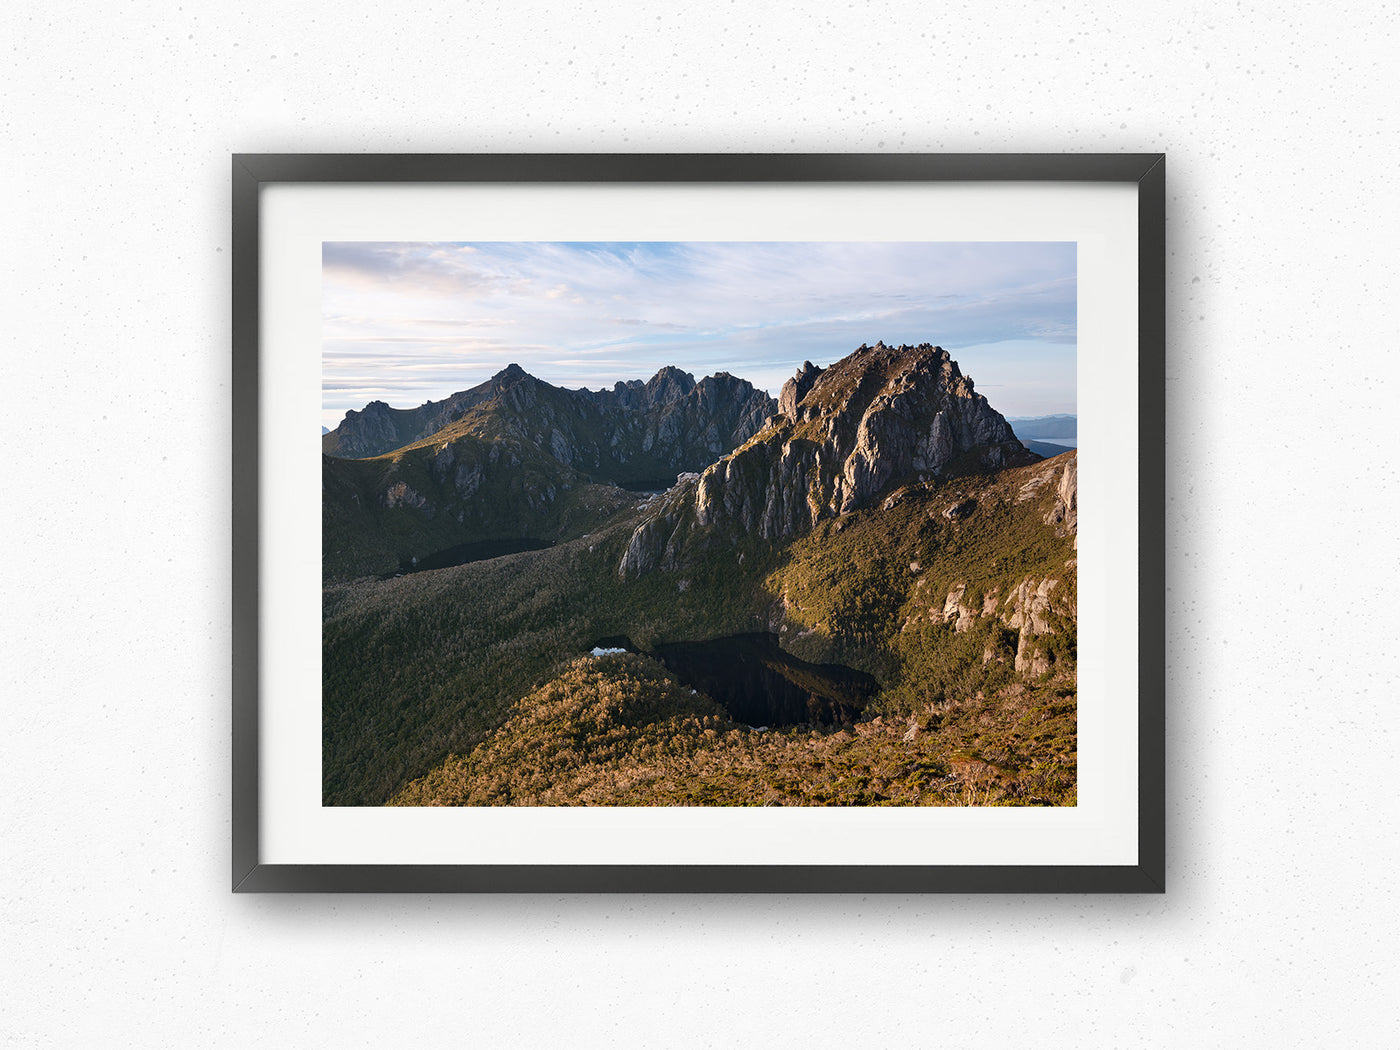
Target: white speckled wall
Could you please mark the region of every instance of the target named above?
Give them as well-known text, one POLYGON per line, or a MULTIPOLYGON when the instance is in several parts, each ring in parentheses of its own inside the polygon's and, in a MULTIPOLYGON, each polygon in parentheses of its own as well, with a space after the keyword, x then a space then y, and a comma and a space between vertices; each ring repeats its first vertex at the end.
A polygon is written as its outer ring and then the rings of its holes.
POLYGON ((1397 1045, 1397 692, 1397 469, 1389 423, 1400 387, 1394 4, 973 4, 963 11, 918 2, 773 4, 317 3, 270 5, 20 3, 0 14, 4 337, 4 602, 0 1038, 17 1046, 1014 1046, 1397 1045), (1169 155, 1170 892, 1164 898, 457 898, 233 897, 228 890, 228 218, 231 151, 1166 151, 1169 155))

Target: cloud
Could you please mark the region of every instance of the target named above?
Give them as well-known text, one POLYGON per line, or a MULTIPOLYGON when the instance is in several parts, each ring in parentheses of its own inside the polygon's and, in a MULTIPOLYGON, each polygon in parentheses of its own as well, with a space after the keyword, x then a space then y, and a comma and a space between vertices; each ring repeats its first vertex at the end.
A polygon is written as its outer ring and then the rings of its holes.
MULTIPOLYGON (((952 350, 1014 342, 1025 355, 1031 346, 1073 348, 1077 335, 1076 247, 1071 243, 780 242, 592 243, 328 243, 323 246, 323 352, 327 412, 341 415, 367 389, 420 403, 478 383, 510 361, 562 385, 610 386, 615 379, 644 378, 670 362, 698 374, 724 369, 773 389, 805 359, 828 364, 863 342, 935 342, 952 350), (349 368, 357 376, 353 394, 337 380, 349 368)), ((1052 355, 1072 391, 1073 353, 1052 355)))

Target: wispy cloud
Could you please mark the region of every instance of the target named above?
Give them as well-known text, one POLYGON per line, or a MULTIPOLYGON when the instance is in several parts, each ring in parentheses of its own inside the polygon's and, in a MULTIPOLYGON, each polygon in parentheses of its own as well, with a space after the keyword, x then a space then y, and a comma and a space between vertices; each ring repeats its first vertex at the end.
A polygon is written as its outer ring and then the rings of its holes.
POLYGON ((397 404, 420 403, 477 384, 512 361, 548 381, 567 386, 606 386, 618 379, 645 378, 667 363, 698 374, 727 370, 773 390, 805 359, 827 365, 864 342, 935 342, 951 349, 983 388, 1025 392, 1014 371, 1036 375, 1037 403, 1058 403, 1073 411, 1076 326, 1076 257, 1073 243, 782 242, 590 243, 388 243, 330 242, 323 246, 323 421, 332 426, 346 411, 376 397, 397 404))

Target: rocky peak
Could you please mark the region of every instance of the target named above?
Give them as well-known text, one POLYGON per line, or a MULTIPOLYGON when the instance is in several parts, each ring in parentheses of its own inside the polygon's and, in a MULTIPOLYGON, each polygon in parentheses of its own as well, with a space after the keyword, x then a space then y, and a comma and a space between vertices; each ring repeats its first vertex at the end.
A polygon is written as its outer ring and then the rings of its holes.
POLYGON ((348 410, 336 430, 322 436, 323 450, 347 458, 375 455, 404 443, 404 430, 403 413, 382 401, 370 401, 362 410, 348 410))
POLYGON ((661 404, 678 401, 687 396, 695 389, 696 383, 692 375, 674 366, 664 366, 644 385, 646 401, 649 405, 661 404))
POLYGON ((694 388, 693 395, 702 411, 713 413, 725 405, 735 406, 746 419, 744 440, 758 431, 775 409, 773 400, 767 393, 754 387, 747 381, 724 372, 704 377, 694 388))
MULTIPOLYGON (((1022 446, 1003 417, 991 407, 944 349, 928 343, 893 347, 881 343, 863 346, 828 368, 820 369, 807 362, 783 388, 777 416, 744 445, 705 470, 693 487, 693 515, 675 517, 675 530, 686 530, 688 520, 701 527, 718 526, 771 539, 797 535, 824 518, 836 517, 860 508, 899 481, 937 478, 962 470, 993 469, 1036 462, 1038 458, 1022 446)), ((645 551, 629 549, 623 572, 660 562, 661 551, 678 547, 668 539, 652 560, 645 551)), ((655 545, 658 529, 650 522, 638 528, 633 544, 655 545)))
POLYGON ((815 366, 809 361, 805 361, 801 369, 789 380, 782 387, 779 398, 779 414, 795 419, 797 408, 820 376, 823 370, 815 366))
POLYGON ((439 427, 447 424, 468 409, 487 402, 493 398, 497 399, 501 406, 517 416, 534 410, 539 401, 541 382, 518 365, 512 363, 494 376, 485 385, 486 389, 482 397, 454 395, 445 403, 452 406, 448 414, 436 413, 428 418, 428 426, 439 427))
MULTIPOLYGON (((492 394, 500 394, 524 383, 535 384, 537 380, 517 364, 512 363, 489 379, 487 386, 492 394)), ((454 398, 460 395, 453 395, 454 398)))
POLYGON ((694 391, 697 385, 692 375, 674 366, 664 366, 650 379, 645 382, 634 380, 616 383, 611 392, 600 392, 600 397, 630 409, 648 409, 682 402, 694 391))

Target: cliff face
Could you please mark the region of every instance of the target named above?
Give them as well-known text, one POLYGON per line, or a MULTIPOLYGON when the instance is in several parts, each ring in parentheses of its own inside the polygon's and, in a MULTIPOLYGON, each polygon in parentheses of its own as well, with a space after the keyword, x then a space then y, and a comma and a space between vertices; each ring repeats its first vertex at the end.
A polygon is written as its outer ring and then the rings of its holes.
MULTIPOLYGON (((941 604, 930 607, 929 614, 953 625, 956 634, 972 629, 980 618, 994 617, 1017 633, 1014 652, 1014 668, 1017 675, 1037 676, 1053 666, 1045 637, 1058 634, 1077 621, 1077 587, 1064 585, 1066 580, 1074 582, 1078 559, 1072 555, 1077 543, 1077 451, 1071 451, 1035 465, 1014 496, 1015 503, 1037 508, 1036 514, 1066 545, 1066 553, 1071 555, 1053 575, 1032 574, 1013 581, 1010 585, 984 591, 977 602, 968 599, 968 584, 960 580, 952 584, 941 604), (1043 510, 1047 494, 1050 504, 1048 512, 1043 510)), ((983 655, 983 663, 997 657, 990 648, 983 655)))
POLYGON ((634 535, 619 567, 624 575, 662 565, 666 551, 678 549, 678 532, 690 526, 718 526, 771 540, 799 535, 824 518, 838 517, 864 506, 897 482, 932 479, 965 472, 1029 464, 1040 459, 1017 441, 1008 423, 987 402, 944 349, 929 345, 889 347, 863 346, 827 370, 807 364, 783 386, 778 402, 779 414, 740 448, 707 468, 692 485, 679 486, 634 535))

